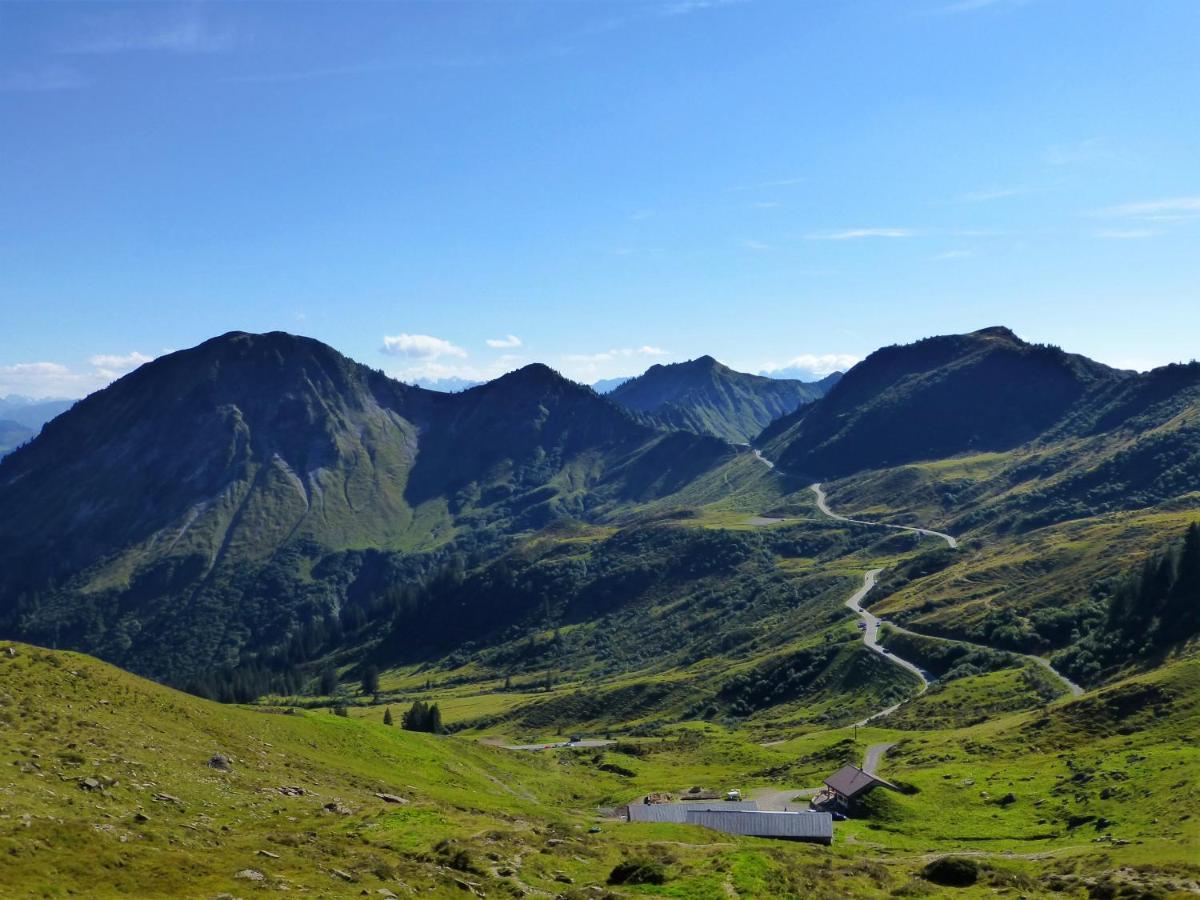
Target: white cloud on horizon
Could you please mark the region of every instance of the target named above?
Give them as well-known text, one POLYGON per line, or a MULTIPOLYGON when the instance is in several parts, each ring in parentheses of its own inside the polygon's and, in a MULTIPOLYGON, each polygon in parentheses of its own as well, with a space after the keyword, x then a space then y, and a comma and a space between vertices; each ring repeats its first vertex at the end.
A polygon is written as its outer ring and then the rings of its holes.
POLYGON ((381 351, 389 355, 432 360, 447 356, 461 358, 469 356, 466 350, 446 340, 429 335, 401 333, 396 335, 384 337, 381 351))
POLYGON ((136 351, 125 355, 97 355, 89 358, 89 363, 96 368, 97 372, 113 380, 133 370, 146 363, 153 361, 156 358, 136 351))
POLYGON ((823 377, 838 371, 845 371, 859 362, 861 357, 848 354, 801 354, 790 359, 781 365, 769 362, 760 367, 759 374, 774 377, 790 377, 801 374, 823 377))
POLYGON ((661 347, 649 345, 637 347, 622 348, 587 354, 565 354, 560 357, 559 369, 566 376, 580 382, 589 384, 602 378, 629 376, 629 369, 640 360, 659 359, 671 355, 661 347))
POLYGON ((0 366, 0 395, 16 394, 36 399, 76 399, 101 389, 144 363, 152 361, 155 357, 136 352, 123 355, 102 354, 89 357, 90 370, 74 368, 60 363, 43 361, 0 366))
POLYGON ((521 347, 523 342, 520 338, 512 334, 508 334, 505 338, 499 339, 487 339, 485 342, 488 347, 495 349, 508 349, 521 347))

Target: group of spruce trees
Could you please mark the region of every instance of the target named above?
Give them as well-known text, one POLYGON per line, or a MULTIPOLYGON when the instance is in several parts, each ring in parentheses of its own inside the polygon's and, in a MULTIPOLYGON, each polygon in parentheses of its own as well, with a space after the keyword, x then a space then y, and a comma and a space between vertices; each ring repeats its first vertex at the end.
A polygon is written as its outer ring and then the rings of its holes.
MULTIPOLYGON (((436 734, 440 734, 444 732, 441 713, 437 703, 427 704, 419 700, 414 702, 408 711, 402 715, 401 727, 406 730, 436 734)), ((390 709, 385 710, 384 723, 390 725, 392 721, 390 709)))
POLYGON ((1091 683, 1107 672, 1139 660, 1148 660, 1200 635, 1200 523, 1193 523, 1186 531, 1182 540, 1162 554, 1148 558, 1139 569, 1120 582, 1110 596, 1102 616, 1079 641, 1054 658, 1070 675, 1091 683))
POLYGON ((1151 651, 1176 644, 1200 633, 1200 523, 1193 523, 1188 529, 1181 544, 1159 557, 1147 560, 1138 575, 1125 581, 1114 594, 1109 605, 1107 626, 1110 631, 1139 651, 1151 651))

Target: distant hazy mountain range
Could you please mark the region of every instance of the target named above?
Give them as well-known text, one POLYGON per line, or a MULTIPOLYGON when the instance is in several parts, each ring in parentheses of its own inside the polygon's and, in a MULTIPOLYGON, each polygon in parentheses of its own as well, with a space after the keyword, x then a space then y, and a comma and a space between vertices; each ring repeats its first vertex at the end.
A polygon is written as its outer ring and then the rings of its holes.
POLYGON ((47 400, 38 400, 18 395, 0 396, 0 457, 25 442, 33 438, 40 430, 43 424, 68 409, 76 401, 63 399, 47 400))
POLYGON ((599 380, 592 384, 593 389, 598 393, 603 394, 607 394, 622 385, 631 380, 632 376, 624 376, 599 380))

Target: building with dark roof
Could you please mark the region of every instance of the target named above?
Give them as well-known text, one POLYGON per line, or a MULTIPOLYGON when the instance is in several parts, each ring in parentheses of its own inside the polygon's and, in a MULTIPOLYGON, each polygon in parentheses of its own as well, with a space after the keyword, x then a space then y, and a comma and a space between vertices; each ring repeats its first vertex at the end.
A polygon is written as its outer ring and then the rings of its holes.
POLYGON ((846 809, 877 787, 883 787, 893 790, 898 790, 897 786, 886 780, 855 765, 846 765, 824 780, 825 787, 812 799, 811 806, 815 809, 837 808, 846 809))

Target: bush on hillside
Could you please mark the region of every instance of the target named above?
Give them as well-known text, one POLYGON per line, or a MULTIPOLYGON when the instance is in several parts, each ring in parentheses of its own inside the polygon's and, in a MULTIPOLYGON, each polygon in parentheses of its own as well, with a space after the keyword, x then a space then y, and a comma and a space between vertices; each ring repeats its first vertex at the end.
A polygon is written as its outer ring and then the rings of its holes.
POLYGON ((939 885, 953 887, 965 887, 973 885, 977 881, 979 873, 978 864, 971 858, 948 856, 935 859, 925 866, 921 873, 926 880, 939 885))
POLYGON ((668 881, 665 866, 660 862, 647 858, 633 858, 622 862, 615 866, 608 878, 608 883, 612 885, 625 885, 646 884, 661 885, 668 881))

